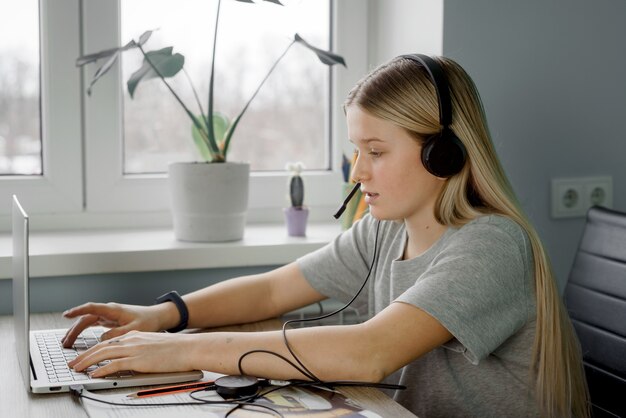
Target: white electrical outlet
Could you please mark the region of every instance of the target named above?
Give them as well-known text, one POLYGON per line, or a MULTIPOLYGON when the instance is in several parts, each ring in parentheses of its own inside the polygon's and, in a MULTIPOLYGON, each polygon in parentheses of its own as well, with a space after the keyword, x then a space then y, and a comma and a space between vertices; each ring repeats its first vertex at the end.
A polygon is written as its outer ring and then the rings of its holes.
POLYGON ((612 208, 613 204, 612 177, 608 176, 604 177, 586 178, 586 193, 589 199, 589 207, 596 205, 601 206, 612 208))
POLYGON ((562 218, 584 216, 585 212, 585 206, 583 202, 584 198, 584 188, 581 182, 571 178, 565 178, 561 179, 552 179, 552 195, 551 212, 553 218, 562 218))
POLYGON ((552 179, 551 202, 551 214, 553 218, 561 218, 584 217, 591 206, 598 205, 610 208, 612 207, 612 177, 608 176, 599 176, 601 177, 568 178, 552 179))

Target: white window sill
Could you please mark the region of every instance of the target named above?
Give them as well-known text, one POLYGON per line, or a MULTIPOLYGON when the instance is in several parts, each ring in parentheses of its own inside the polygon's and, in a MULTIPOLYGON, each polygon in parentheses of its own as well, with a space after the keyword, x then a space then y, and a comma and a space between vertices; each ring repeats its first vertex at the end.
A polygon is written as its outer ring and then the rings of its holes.
MULTIPOLYGON (((52 232, 30 232, 30 277, 45 277, 108 273, 254 266, 268 266, 285 264, 328 243, 341 232, 339 224, 309 224, 306 237, 287 237, 284 224, 267 224, 247 225, 242 241, 218 243, 195 243, 176 241, 171 228, 123 230, 91 230, 52 232)), ((10 233, 2 233, 0 237, 0 280, 12 278, 12 243, 10 233)))

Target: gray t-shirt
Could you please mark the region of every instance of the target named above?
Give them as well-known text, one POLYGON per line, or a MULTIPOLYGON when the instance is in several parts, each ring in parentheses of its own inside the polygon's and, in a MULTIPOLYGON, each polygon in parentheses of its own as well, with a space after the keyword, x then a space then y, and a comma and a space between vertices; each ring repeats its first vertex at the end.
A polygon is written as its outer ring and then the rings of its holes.
MULTIPOLYGON (((532 252, 527 234, 516 222, 501 216, 492 215, 478 218, 460 228, 448 228, 439 240, 420 256, 409 260, 401 260, 407 238, 403 222, 381 221, 378 240, 379 256, 367 285, 353 304, 362 314, 373 316, 393 302, 402 302, 416 306, 433 316, 455 336, 452 340, 405 366, 387 378, 386 382, 407 385, 407 390, 398 390, 391 394, 396 400, 421 418, 438 417, 517 417, 538 416, 530 374, 530 368, 535 327, 535 302, 532 252)), ((345 302, 352 298, 364 281, 373 257, 377 222, 374 218, 367 216, 324 248, 300 258, 297 263, 309 283, 323 295, 345 302)))

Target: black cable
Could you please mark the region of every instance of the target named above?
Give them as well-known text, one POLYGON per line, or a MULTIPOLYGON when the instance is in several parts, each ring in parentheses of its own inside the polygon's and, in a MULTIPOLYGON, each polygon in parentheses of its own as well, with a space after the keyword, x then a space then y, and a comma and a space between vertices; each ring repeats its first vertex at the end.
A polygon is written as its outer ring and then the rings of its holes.
MULTIPOLYGON (((375 242, 372 260, 369 267, 368 272, 360 288, 350 301, 340 308, 327 314, 321 315, 316 317, 299 319, 294 319, 286 321, 283 325, 282 330, 283 339, 286 347, 296 362, 298 363, 299 367, 281 355, 267 350, 252 350, 242 354, 239 359, 238 363, 238 367, 240 374, 244 375, 242 364, 244 358, 251 354, 260 352, 274 355, 282 359, 288 363, 307 378, 318 384, 326 384, 320 379, 303 364, 293 350, 288 340, 286 332, 288 325, 298 322, 305 322, 316 321, 324 319, 341 312, 349 307, 361 293, 368 281, 375 266, 378 254, 378 239, 381 220, 378 220, 375 235, 375 242)), ((362 382, 369 384, 371 382, 362 382)))
MULTIPOLYGON (((266 405, 252 403, 257 400, 273 392, 288 387, 305 387, 319 388, 320 382, 294 380, 285 385, 279 386, 275 386, 265 391, 259 391, 252 395, 235 399, 228 399, 216 401, 200 398, 193 395, 210 390, 214 390, 214 386, 195 390, 189 393, 189 397, 196 402, 166 402, 146 404, 140 404, 116 402, 108 401, 90 396, 88 396, 84 393, 91 393, 81 385, 76 385, 70 386, 70 391, 73 397, 82 398, 109 405, 131 407, 179 406, 203 405, 235 405, 235 407, 230 409, 225 415, 226 418, 238 409, 249 408, 263 408, 280 417, 284 418, 284 415, 279 411, 266 405)), ((381 383, 350 381, 327 381, 322 383, 326 386, 334 387, 337 386, 348 386, 371 387, 387 389, 405 389, 406 386, 381 383)), ((270 354, 281 356, 278 353, 268 352, 270 354)), ((264 411, 256 411, 263 413, 264 411)))
MULTIPOLYGON (((228 401, 229 404, 233 404, 237 405, 226 414, 226 417, 239 408, 250 407, 256 407, 269 409, 281 417, 284 417, 280 412, 266 405, 257 404, 251 403, 271 393, 287 387, 308 386, 311 382, 301 381, 294 381, 282 386, 276 386, 264 391, 258 391, 256 394, 228 401)), ((207 400, 193 396, 195 394, 205 389, 200 389, 190 393, 190 397, 200 403, 206 403, 210 404, 215 403, 227 403, 221 401, 213 401, 207 400)))
MULTIPOLYGON (((245 374, 243 370, 242 363, 243 359, 247 356, 256 353, 260 353, 269 354, 278 357, 290 365, 299 372, 308 377, 306 372, 297 365, 290 360, 284 356, 280 354, 268 350, 258 349, 256 350, 252 350, 245 353, 241 355, 238 361, 238 368, 241 375, 245 374)), ((313 380, 315 379, 310 379, 313 380)))
POLYGON ((105 404, 114 406, 137 407, 149 407, 172 406, 210 405, 236 405, 236 407, 230 410, 225 416, 229 415, 235 410, 245 406, 249 406, 268 409, 280 417, 284 417, 280 412, 266 405, 258 405, 250 403, 262 396, 275 390, 280 389, 280 387, 266 392, 260 395, 256 394, 243 398, 229 400, 213 401, 195 397, 193 394, 209 390, 209 388, 203 388, 190 392, 189 396, 197 402, 167 402, 144 404, 138 404, 109 401, 86 395, 85 393, 92 393, 80 385, 74 385, 69 387, 72 395, 80 399, 82 398, 105 404))
POLYGON ((286 332, 288 324, 299 322, 307 322, 324 319, 337 314, 348 308, 356 299, 361 293, 368 281, 375 265, 378 254, 378 239, 381 220, 378 220, 375 235, 375 242, 372 260, 369 267, 368 272, 360 288, 350 301, 340 308, 327 314, 312 318, 296 319, 286 321, 283 325, 282 331, 285 344, 290 353, 301 367, 309 373, 308 377, 321 382, 321 380, 314 375, 302 362, 295 354, 287 338, 286 332))
MULTIPOLYGON (((352 387, 371 387, 381 389, 401 390, 405 390, 407 386, 397 384, 393 384, 378 382, 352 381, 324 381, 324 383, 333 387, 337 386, 352 387)), ((316 382, 308 382, 312 384, 316 382)))
POLYGON ((323 304, 322 306, 321 302, 317 302, 316 305, 317 305, 319 309, 319 314, 317 315, 323 315, 324 311, 323 304))
MULTIPOLYGON (((238 409, 248 407, 263 408, 269 410, 273 413, 282 418, 284 418, 283 414, 271 407, 266 405, 252 403, 266 394, 274 391, 280 389, 280 387, 260 394, 256 394, 245 397, 230 400, 218 401, 213 401, 195 397, 194 394, 203 391, 204 389, 197 390, 190 393, 189 395, 193 400, 200 401, 193 404, 200 404, 217 405, 221 404, 228 405, 235 405, 235 407, 229 410, 225 415, 226 418, 238 409)), ((256 411, 259 412, 266 412, 264 411, 256 411)))

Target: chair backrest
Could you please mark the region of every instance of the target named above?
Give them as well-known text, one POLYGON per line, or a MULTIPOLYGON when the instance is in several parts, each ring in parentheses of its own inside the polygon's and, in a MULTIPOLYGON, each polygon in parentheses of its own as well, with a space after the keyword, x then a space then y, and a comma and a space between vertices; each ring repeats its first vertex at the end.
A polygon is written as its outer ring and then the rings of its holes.
POLYGON ((586 374, 591 396, 594 417, 626 416, 626 213, 619 212, 600 207, 592 207, 587 214, 587 221, 572 268, 565 291, 565 300, 568 311, 581 344, 586 374))

